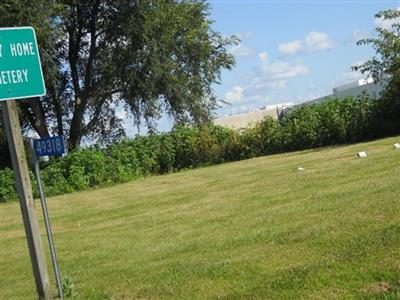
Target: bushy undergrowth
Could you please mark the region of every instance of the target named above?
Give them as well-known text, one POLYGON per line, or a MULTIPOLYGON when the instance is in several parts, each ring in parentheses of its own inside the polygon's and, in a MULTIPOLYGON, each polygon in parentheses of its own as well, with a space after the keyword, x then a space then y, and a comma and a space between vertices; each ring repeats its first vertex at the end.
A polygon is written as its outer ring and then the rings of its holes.
MULTIPOLYGON (((53 159, 42 163, 42 175, 47 196, 71 192, 103 185, 125 182, 134 178, 156 174, 162 174, 185 169, 277 153, 313 148, 330 145, 356 142, 398 134, 400 130, 400 120, 397 113, 400 106, 400 100, 371 100, 364 96, 354 98, 334 99, 318 104, 299 107, 288 112, 279 121, 269 117, 252 127, 239 132, 234 130, 211 125, 199 127, 178 127, 168 133, 155 134, 147 136, 141 136, 114 144, 105 149, 79 149, 60 159, 53 159)), ((6 169, 0 172, 0 202, 8 201, 16 198, 13 171, 6 169)), ((32 186, 37 186, 34 178, 32 186)))

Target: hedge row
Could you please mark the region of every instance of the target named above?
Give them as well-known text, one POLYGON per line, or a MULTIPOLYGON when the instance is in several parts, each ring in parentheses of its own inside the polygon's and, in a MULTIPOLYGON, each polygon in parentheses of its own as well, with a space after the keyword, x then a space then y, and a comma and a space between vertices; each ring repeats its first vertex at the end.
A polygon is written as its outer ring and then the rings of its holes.
MULTIPOLYGON (((318 104, 300 107, 289 112, 278 121, 269 117, 256 125, 240 132, 212 125, 194 128, 179 127, 168 133, 141 136, 114 144, 105 149, 80 149, 60 159, 53 159, 48 162, 42 162, 42 174, 46 195, 54 195, 76 191, 103 185, 125 182, 138 177, 173 172, 183 169, 245 159, 258 156, 337 144, 357 142, 400 133, 400 118, 395 114, 388 114, 387 103, 383 100, 371 100, 365 96, 355 98, 335 99, 318 104)), ((11 169, 0 171, 0 202, 16 199, 14 177, 11 169)), ((389 103, 393 107, 388 111, 399 111, 400 105, 399 100, 389 103)), ((32 184, 36 186, 34 179, 32 184)))

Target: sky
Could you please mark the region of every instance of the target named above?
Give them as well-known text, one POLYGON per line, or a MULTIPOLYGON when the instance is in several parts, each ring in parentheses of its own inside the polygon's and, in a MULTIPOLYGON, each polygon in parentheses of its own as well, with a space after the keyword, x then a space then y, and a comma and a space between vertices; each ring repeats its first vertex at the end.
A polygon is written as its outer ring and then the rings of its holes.
MULTIPOLYGON (((230 71, 222 71, 221 84, 213 86, 217 96, 230 104, 222 104, 215 112, 216 117, 241 113, 267 106, 279 104, 296 104, 330 94, 334 87, 366 77, 351 70, 351 66, 364 62, 373 56, 374 52, 371 46, 357 46, 355 42, 363 38, 376 36, 375 30, 377 26, 388 28, 389 24, 373 17, 380 11, 386 9, 400 8, 400 0, 363 0, 319 0, 210 0, 210 19, 214 21, 212 28, 226 37, 235 35, 241 39, 240 44, 229 49, 236 59, 236 66, 230 71)), ((165 117, 158 122, 158 131, 168 131, 173 123, 165 117)), ((132 136, 137 132, 129 124, 128 136, 132 136)), ((142 127, 141 134, 145 133, 146 129, 142 127)))
POLYGON ((214 20, 213 29, 220 32, 225 36, 235 35, 242 39, 240 44, 229 49, 236 59, 236 65, 232 71, 223 71, 221 84, 214 87, 218 97, 230 103, 215 111, 217 116, 236 114, 275 104, 290 103, 300 103, 330 94, 333 87, 363 78, 362 74, 351 70, 350 66, 364 62, 375 54, 371 46, 357 46, 356 41, 362 38, 375 37, 375 27, 379 26, 384 27, 389 25, 373 16, 378 12, 385 9, 400 8, 400 0, 392 1, 350 1, 337 0, 333 1, 305 1, 237 0, 212 0, 210 18, 214 20))

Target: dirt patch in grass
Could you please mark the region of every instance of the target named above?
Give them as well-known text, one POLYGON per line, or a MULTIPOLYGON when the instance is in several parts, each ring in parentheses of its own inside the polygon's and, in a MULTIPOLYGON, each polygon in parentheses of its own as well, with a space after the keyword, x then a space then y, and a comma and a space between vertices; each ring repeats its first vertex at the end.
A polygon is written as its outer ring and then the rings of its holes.
POLYGON ((376 283, 373 283, 368 285, 362 289, 363 294, 370 295, 375 295, 387 293, 391 291, 392 289, 389 283, 385 282, 380 282, 376 283))

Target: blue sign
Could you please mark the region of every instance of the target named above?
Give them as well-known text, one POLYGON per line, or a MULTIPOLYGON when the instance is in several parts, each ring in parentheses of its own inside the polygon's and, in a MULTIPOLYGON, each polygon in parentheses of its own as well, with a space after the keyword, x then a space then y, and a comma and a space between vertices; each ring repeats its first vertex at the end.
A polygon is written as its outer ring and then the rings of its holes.
POLYGON ((65 143, 64 136, 54 136, 54 137, 39 139, 34 140, 34 150, 36 154, 37 157, 46 156, 60 156, 65 153, 65 143))

